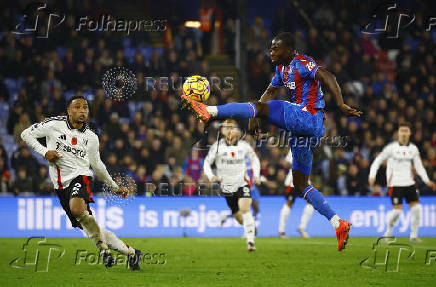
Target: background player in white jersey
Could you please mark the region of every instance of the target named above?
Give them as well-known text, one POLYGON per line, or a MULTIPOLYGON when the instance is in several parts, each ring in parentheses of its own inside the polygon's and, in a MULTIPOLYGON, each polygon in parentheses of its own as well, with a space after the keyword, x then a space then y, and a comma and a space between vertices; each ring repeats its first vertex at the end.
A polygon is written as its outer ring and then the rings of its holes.
POLYGON ((386 176, 389 193, 393 206, 393 210, 390 217, 387 229, 384 235, 386 237, 392 237, 393 229, 397 222, 402 211, 402 206, 403 198, 405 198, 411 209, 411 223, 410 242, 421 242, 418 236, 418 230, 420 222, 421 212, 421 206, 419 202, 419 192, 415 184, 412 167, 416 170, 416 172, 426 184, 434 190, 436 186, 434 182, 430 181, 422 164, 418 148, 414 144, 410 142, 412 128, 410 123, 400 123, 398 130, 398 140, 387 145, 379 155, 375 159, 370 168, 369 181, 370 186, 374 186, 377 171, 383 161, 387 160, 386 176))
POLYGON ((255 235, 255 221, 250 211, 250 207, 252 202, 248 178, 247 177, 245 156, 249 156, 251 162, 254 174, 253 180, 255 184, 260 184, 260 163, 253 149, 246 141, 240 140, 240 133, 236 121, 230 119, 223 122, 222 133, 225 138, 218 141, 212 145, 204 162, 204 173, 211 182, 220 182, 222 194, 226 196, 226 201, 233 215, 238 222, 244 226, 244 231, 247 241, 248 251, 255 251, 254 239, 255 235), (215 175, 212 170, 213 163, 215 163, 217 170, 215 175))
POLYGON ((94 202, 91 196, 91 187, 92 176, 91 167, 100 180, 112 188, 114 192, 121 196, 126 197, 129 192, 128 187, 118 186, 110 176, 100 158, 98 136, 88 128, 87 123, 89 115, 89 108, 87 100, 80 96, 74 96, 67 103, 67 116, 53 117, 31 126, 22 132, 21 137, 25 142, 49 161, 49 172, 61 204, 71 222, 73 227, 84 229, 100 251, 103 257, 103 262, 106 267, 112 267, 116 262, 108 249, 115 250, 127 255, 130 269, 138 271, 141 252, 129 246, 123 242, 112 232, 100 227, 93 216, 89 206, 89 202, 94 202), (42 145, 37 139, 46 137, 46 146, 42 145))
MULTIPOLYGON (((284 204, 280 212, 280 218, 278 231, 281 238, 286 238, 285 231, 286 223, 290 214, 291 209, 295 201, 299 194, 293 187, 292 169, 290 169, 285 179, 285 187, 286 185, 285 196, 287 201, 284 204)), ((297 230, 303 238, 308 238, 310 237, 306 231, 307 224, 312 216, 314 211, 314 207, 308 202, 303 210, 302 216, 300 220, 300 224, 297 230)), ((286 161, 288 161, 292 166, 292 152, 290 149, 286 157, 286 161)), ((311 184, 310 181, 309 179, 309 184, 311 184)))

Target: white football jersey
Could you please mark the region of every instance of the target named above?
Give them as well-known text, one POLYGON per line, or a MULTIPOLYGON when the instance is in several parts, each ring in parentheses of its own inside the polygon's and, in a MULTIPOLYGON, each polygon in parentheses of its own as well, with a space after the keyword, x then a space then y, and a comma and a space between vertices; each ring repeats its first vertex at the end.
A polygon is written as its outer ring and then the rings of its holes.
POLYGON ((387 175, 387 187, 393 187, 410 186, 415 184, 412 171, 412 163, 417 173, 426 184, 430 181, 422 164, 418 148, 414 144, 410 143, 407 145, 400 145, 398 140, 387 145, 379 155, 375 159, 371 166, 370 171, 369 178, 376 178, 377 171, 383 161, 387 160, 386 177, 387 175))
POLYGON ((86 126, 79 130, 72 127, 66 116, 56 117, 48 118, 42 122, 34 124, 22 132, 21 136, 23 140, 37 152, 43 156, 50 150, 56 151, 61 157, 55 163, 49 163, 49 171, 50 177, 56 189, 60 189, 68 187, 71 181, 79 175, 94 176, 89 167, 92 167, 98 178, 114 189, 118 188, 117 184, 113 181, 106 168, 100 158, 98 136, 86 126), (46 147, 40 144, 36 139, 46 137, 46 147))
POLYGON ((260 177, 260 163, 256 154, 247 141, 240 140, 234 145, 228 145, 223 138, 219 142, 215 142, 211 147, 204 161, 203 169, 206 176, 210 179, 214 176, 211 165, 215 162, 217 169, 217 175, 216 175, 221 183, 221 187, 222 191, 227 193, 236 192, 238 188, 249 184, 249 179, 247 175, 247 167, 245 159, 246 155, 249 159, 253 170, 253 177, 260 177))

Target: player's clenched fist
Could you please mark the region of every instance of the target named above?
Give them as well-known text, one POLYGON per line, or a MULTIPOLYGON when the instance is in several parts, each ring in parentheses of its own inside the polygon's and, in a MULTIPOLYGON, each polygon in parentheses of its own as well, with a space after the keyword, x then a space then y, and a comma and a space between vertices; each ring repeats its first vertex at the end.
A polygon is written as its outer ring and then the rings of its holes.
POLYGON ((50 150, 46 152, 45 157, 48 161, 54 163, 59 159, 61 158, 61 155, 57 153, 57 152, 53 150, 50 150))

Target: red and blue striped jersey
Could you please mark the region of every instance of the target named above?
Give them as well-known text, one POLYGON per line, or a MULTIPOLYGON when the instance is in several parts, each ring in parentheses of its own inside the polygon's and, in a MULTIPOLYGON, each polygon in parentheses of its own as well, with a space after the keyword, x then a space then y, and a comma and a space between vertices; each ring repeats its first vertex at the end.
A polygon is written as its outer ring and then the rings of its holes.
POLYGON ((322 92, 320 82, 315 77, 316 72, 320 66, 310 57, 305 55, 297 54, 288 66, 283 66, 281 65, 276 67, 275 75, 271 82, 271 86, 276 87, 286 86, 290 91, 290 102, 307 106, 308 110, 314 109, 324 108, 325 106, 324 96, 322 92))

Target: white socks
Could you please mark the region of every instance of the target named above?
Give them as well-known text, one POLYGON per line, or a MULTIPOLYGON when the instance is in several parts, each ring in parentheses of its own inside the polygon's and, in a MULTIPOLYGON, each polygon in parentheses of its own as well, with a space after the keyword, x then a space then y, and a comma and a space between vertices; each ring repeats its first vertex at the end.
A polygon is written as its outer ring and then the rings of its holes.
POLYGON ((299 228, 303 230, 305 230, 307 226, 307 224, 312 216, 314 211, 314 207, 310 204, 306 204, 305 208, 304 208, 300 223, 299 228))
POLYGON ((415 204, 411 209, 411 229, 410 238, 417 238, 418 236, 418 231, 420 222, 421 214, 421 205, 419 204, 415 204))
POLYGON ((287 203, 285 203, 282 208, 280 212, 280 216, 279 227, 278 231, 279 233, 283 233, 285 232, 285 228, 287 220, 291 210, 287 203))
POLYGON ((109 249, 120 252, 126 255, 133 255, 135 252, 134 248, 131 247, 126 244, 121 240, 112 232, 104 228, 101 228, 101 230, 103 237, 107 244, 108 245, 109 249))
POLYGON ((215 106, 206 106, 207 111, 209 112, 212 117, 216 117, 218 112, 217 107, 215 106))
POLYGON ((77 221, 81 224, 82 228, 86 231, 89 236, 94 242, 99 250, 101 251, 105 251, 109 248, 108 247, 104 239, 100 228, 94 217, 93 218, 86 209, 81 215, 76 217, 77 221))
POLYGON ((398 222, 400 214, 402 213, 402 209, 393 209, 388 224, 387 230, 384 235, 384 237, 391 237, 393 233, 393 229, 397 222, 398 222))
POLYGON ((335 214, 330 220, 331 225, 335 228, 335 229, 339 227, 340 223, 339 222, 340 219, 338 215, 335 214))
POLYGON ((244 231, 247 241, 247 243, 250 242, 254 243, 255 231, 255 222, 251 212, 247 212, 242 214, 243 221, 244 231))

